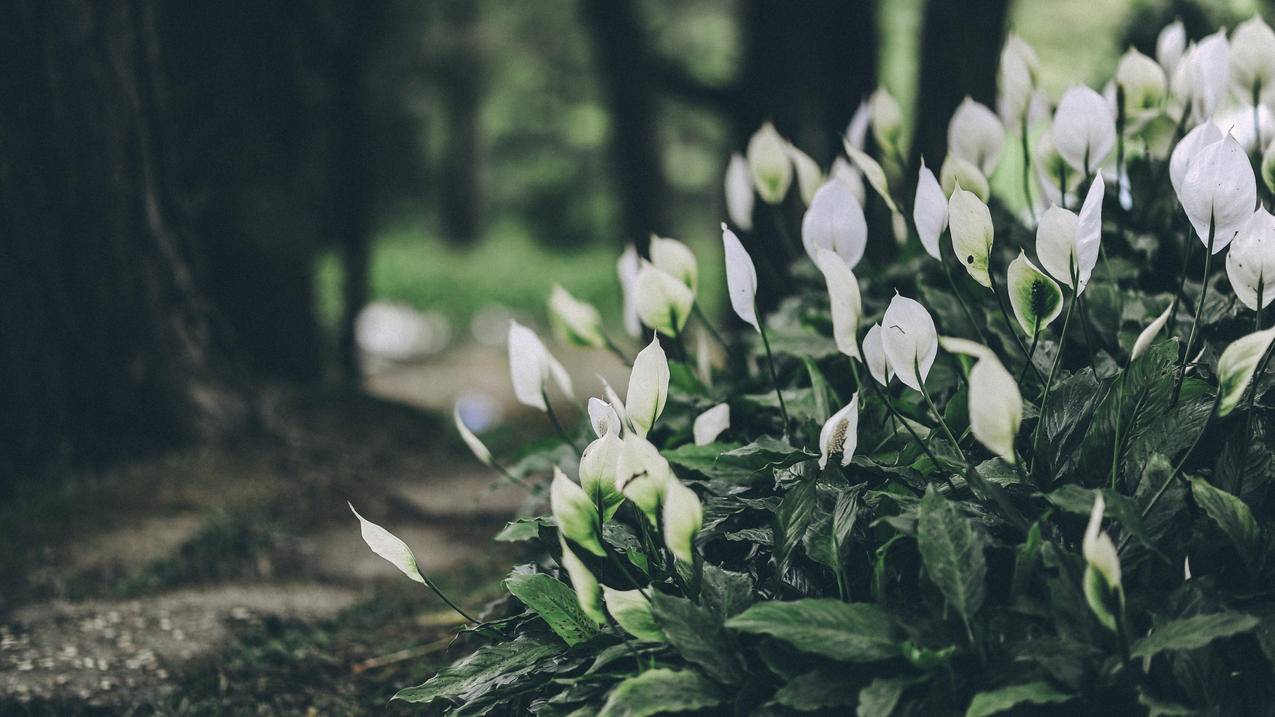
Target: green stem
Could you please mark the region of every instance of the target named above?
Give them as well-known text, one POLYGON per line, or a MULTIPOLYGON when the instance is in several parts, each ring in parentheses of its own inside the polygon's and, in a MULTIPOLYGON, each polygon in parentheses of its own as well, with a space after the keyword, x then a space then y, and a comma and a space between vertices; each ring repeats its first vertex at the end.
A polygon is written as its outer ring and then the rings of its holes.
POLYGON ((578 454, 580 450, 576 443, 570 437, 559 420, 546 392, 542 388, 542 397, 545 403, 547 414, 555 430, 563 441, 568 445, 578 454))
MULTIPOLYGON (((874 378, 864 383, 860 378, 855 359, 849 358, 850 363, 857 386, 868 385, 875 395, 885 406, 891 417, 904 427, 907 432, 941 473, 951 490, 955 492, 955 487, 950 478, 946 473, 944 466, 937 457, 911 426, 899 413, 887 396, 876 383, 874 378)), ((862 356, 862 350, 860 346, 860 353, 862 356)))
POLYGON ((1017 379, 1018 384, 1022 384, 1026 376, 1028 365, 1033 364, 1034 353, 1037 347, 1040 335, 1040 317, 1036 315, 1033 330, 1033 335, 1027 358, 1027 362, 1017 379))
POLYGON ((1039 441, 1045 413, 1052 388, 1053 382, 1060 364, 1069 324, 1077 302, 1077 297, 1073 290, 1072 300, 1068 305, 1060 335, 1058 350, 1054 358, 1048 378, 1046 382, 1039 409, 1039 413, 1033 434, 1032 445, 1032 473, 1036 473, 1039 441))
POLYGON ((1028 135, 1028 112, 1024 111, 1022 119, 1021 143, 1023 158, 1023 163, 1022 182, 1027 208, 1034 218, 1036 217, 1033 195, 1031 189, 1030 175, 1031 165, 1031 156, 1028 135))
POLYGON ((976 320, 963 295, 959 289, 951 272, 950 268, 947 264, 943 264, 943 273, 964 314, 978 335, 980 342, 986 344, 987 340, 981 328, 980 323, 976 320))
POLYGON ((626 366, 632 366, 632 361, 614 342, 608 335, 602 332, 602 337, 605 347, 622 362, 626 366))
POLYGON ((997 286, 994 273, 990 271, 989 267, 988 275, 991 290, 996 300, 1000 312, 1009 332, 1013 337, 1023 356, 1027 359, 1027 363, 1032 369, 1037 376, 1039 380, 1044 380, 1044 376, 1033 364, 1028 356, 1028 351, 1027 347, 1018 335, 1014 327, 1014 323, 1010 318, 1009 313, 999 292, 997 286))
POLYGON ((1193 228, 1188 217, 1187 222, 1187 229, 1183 239, 1183 254, 1177 289, 1174 295, 1166 331, 1166 335, 1170 337, 1174 336, 1176 327, 1178 306, 1185 287, 1185 281, 1194 246, 1193 228))
MULTIPOLYGON (((783 431, 785 439, 788 437, 789 419, 785 401, 781 391, 772 353, 767 334, 764 328, 763 322, 758 321, 758 330, 761 335, 772 381, 778 399, 783 421, 783 431)), ((754 302, 754 313, 756 313, 756 306, 754 302)))
POLYGON ((697 301, 692 306, 692 311, 699 319, 713 339, 716 341, 725 349, 729 348, 724 338, 720 335, 701 308, 697 301))
MULTIPOLYGON (((1082 331, 1083 337, 1086 345, 1087 355, 1090 368, 1097 377, 1094 342, 1090 334, 1089 327, 1091 322, 1087 310, 1087 306, 1082 294, 1077 294, 1075 298, 1079 306, 1082 331)), ((1077 282, 1073 282, 1073 286, 1077 286, 1077 282)))
POLYGON ((1215 236, 1215 221, 1211 214, 1209 226, 1208 239, 1206 247, 1206 257, 1203 275, 1201 292, 1184 352, 1180 359, 1178 375, 1174 387, 1169 407, 1173 408, 1177 402, 1185 375, 1186 364, 1190 359, 1192 347, 1207 296, 1215 236))

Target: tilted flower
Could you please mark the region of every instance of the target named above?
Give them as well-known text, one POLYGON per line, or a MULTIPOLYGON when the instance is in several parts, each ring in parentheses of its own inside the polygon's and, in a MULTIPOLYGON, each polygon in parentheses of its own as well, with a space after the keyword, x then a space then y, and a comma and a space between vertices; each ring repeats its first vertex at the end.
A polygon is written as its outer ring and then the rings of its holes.
POLYGON ((1084 580, 1084 593, 1091 608, 1100 622, 1113 632, 1118 631, 1118 621, 1108 605, 1108 595, 1114 593, 1118 598, 1118 604, 1122 609, 1123 601, 1122 578, 1118 552, 1110 537, 1100 528, 1105 509, 1105 503, 1100 492, 1096 496, 1082 543, 1082 553, 1087 565, 1084 580))
POLYGON ((990 185, 986 177, 976 165, 953 154, 949 154, 945 159, 940 169, 939 177, 942 191, 945 196, 950 197, 953 191, 959 186, 973 193, 981 201, 986 202, 990 196, 990 185))
POLYGON ((826 249, 819 249, 815 257, 815 262, 824 277, 829 297, 834 339, 839 351, 848 356, 856 358, 860 357, 857 345, 858 324, 862 316, 862 304, 857 279, 840 256, 826 249))
POLYGON ((1253 377, 1258 363, 1275 338, 1275 327, 1247 335, 1231 343, 1223 352, 1218 361, 1217 373, 1219 383, 1218 416, 1226 416, 1237 406, 1253 377))
POLYGON ((1159 111, 1167 96, 1167 79, 1163 69, 1153 60, 1131 47, 1121 58, 1118 64, 1115 79, 1116 83, 1123 88, 1125 115, 1127 119, 1126 133, 1137 131, 1144 120, 1159 111))
POLYGON ((690 564, 694 562, 694 541, 702 526, 703 520, 703 508, 697 494, 675 478, 668 480, 663 503, 663 531, 665 544, 677 560, 690 564))
POLYGON ((1000 54, 997 79, 998 99, 998 111, 1005 126, 1017 128, 1022 124, 1028 111, 1037 82, 1039 71, 1039 61, 1034 49, 1017 35, 1010 33, 1000 54))
POLYGON ((693 422, 692 429, 694 444, 698 446, 708 445, 714 442, 721 433, 730 427, 730 406, 726 403, 720 403, 699 414, 693 422))
POLYGON ((991 174, 999 161, 1004 144, 1005 128, 1001 121, 991 109, 967 96, 958 107, 950 119, 947 134, 947 144, 950 154, 957 156, 977 166, 985 176, 991 174))
POLYGON ((1211 250, 1216 254, 1229 245, 1235 234, 1250 217, 1256 204, 1256 182, 1250 162, 1244 150, 1233 137, 1228 137, 1203 148, 1190 161, 1177 196, 1202 243, 1208 246, 1211 223, 1215 232, 1211 250))
POLYGON ((600 541, 601 524, 596 504, 582 487, 567 477, 559 468, 555 465, 550 491, 551 512, 562 535, 594 554, 601 556, 605 555, 605 551, 600 541))
POLYGON ((900 151, 900 139, 902 131, 902 110, 896 99, 883 87, 879 87, 870 97, 868 101, 871 118, 871 127, 874 139, 880 148, 887 153, 895 153, 900 151))
POLYGON ((889 382, 894 376, 894 369, 889 363, 885 354, 882 339, 882 330, 880 324, 873 324, 864 336, 862 344, 862 351, 864 355, 864 361, 872 377, 883 386, 888 386, 889 382))
POLYGON ((880 164, 861 149, 845 141, 842 146, 850 160, 872 187, 892 213, 898 213, 898 208, 890 192, 886 175, 880 164))
POLYGON ((624 497, 633 502, 643 513, 653 525, 658 527, 658 519, 668 484, 675 479, 667 461, 655 446, 641 436, 630 434, 624 437, 617 466, 617 479, 616 487, 624 497))
POLYGON ((1241 229, 1233 241, 1226 258, 1226 271, 1232 287, 1240 301, 1251 310, 1258 310, 1268 305, 1275 297, 1275 218, 1263 207, 1259 207, 1241 229))
POLYGON ((882 319, 882 343, 885 355, 899 380, 911 388, 919 391, 937 355, 937 332, 932 318, 929 313, 918 301, 895 294, 882 319))
POLYGON ((1229 47, 1229 73, 1232 89, 1236 97, 1248 105, 1263 103, 1269 104, 1275 96, 1275 33, 1258 14, 1237 25, 1232 34, 1229 47))
POLYGON ((1090 186, 1079 215, 1056 206, 1052 206, 1042 214, 1037 230, 1036 250, 1043 268, 1058 281, 1075 290, 1077 294, 1083 293, 1100 255, 1101 231, 1101 213, 1105 187, 1102 177, 1098 174, 1090 186))
POLYGON ((1182 182, 1185 177, 1190 163, 1204 148, 1222 140, 1224 136, 1215 124, 1211 122, 1205 122, 1191 129, 1174 147, 1170 156, 1169 169, 1170 180, 1176 194, 1181 194, 1182 182))
POLYGON ((751 172, 747 160, 737 152, 732 155, 727 167, 724 184, 727 213, 732 223, 743 231, 751 231, 753 227, 753 213, 755 205, 755 195, 751 172))
POLYGON ((694 292, 679 278, 644 261, 636 279, 634 293, 637 312, 644 325, 668 336, 678 336, 689 317, 695 298, 694 292))
POLYGON ((637 311, 637 304, 635 294, 636 280, 641 264, 641 260, 635 247, 629 243, 617 262, 617 274, 621 287, 623 303, 622 312, 624 330, 630 336, 636 338, 640 336, 642 331, 642 324, 637 311))
POLYGON ((764 202, 772 205, 780 203, 788 191, 793 179, 793 167, 786 151, 786 142, 779 134, 772 123, 767 122, 751 136, 747 149, 747 159, 751 172, 753 182, 758 194, 764 202))
POLYGON ((654 618, 650 600, 638 589, 620 591, 603 585, 603 599, 607 610, 623 630, 639 641, 654 642, 666 642, 666 637, 654 618))
POLYGON ((913 210, 913 221, 924 249, 933 258, 941 261, 940 238, 948 223, 948 200, 938 180, 922 159, 918 177, 913 210))
POLYGON ((581 487, 595 507, 601 509, 603 522, 609 521, 623 500, 616 486, 617 470, 622 441, 617 431, 609 431, 590 443, 584 450, 580 458, 579 471, 581 487))
POLYGON ((587 404, 587 412, 589 416, 591 425, 597 437, 601 437, 610 433, 618 435, 622 432, 622 425, 618 409, 608 401, 593 397, 589 397, 587 404))
POLYGON ((722 232, 726 270, 727 288, 732 308, 738 317, 760 332, 760 328, 756 314, 757 277, 755 267, 750 256, 734 233, 722 223, 722 232))
MULTIPOLYGON (((974 280, 985 287, 991 288, 991 281, 988 271, 991 249, 994 238, 994 229, 988 207, 972 193, 958 185, 951 195, 948 206, 949 228, 954 254, 974 280)), ((903 370, 896 364, 896 370, 902 378, 903 370)), ((883 322, 883 328, 890 328, 883 322)))
POLYGON ((599 624, 606 624, 607 620, 606 613, 603 607, 602 588, 596 578, 583 562, 571 551, 566 542, 560 534, 561 558, 559 562, 566 571, 573 587, 579 607, 590 619, 599 624))
POLYGON ((867 226, 863 210, 848 184, 833 177, 819 188, 804 215, 801 228, 801 239, 807 254, 813 259, 820 249, 834 250, 851 269, 858 264, 865 251, 867 239, 867 226))
POLYGON ((837 453, 842 455, 840 466, 847 466, 851 461, 857 446, 857 429, 859 417, 859 409, 858 392, 856 392, 848 404, 832 415, 824 424, 820 432, 819 441, 820 454, 819 465, 821 469, 826 468, 830 455, 837 453))
POLYGON ((678 278, 693 292, 697 291, 698 283, 698 264, 695 255, 687 245, 680 241, 670 238, 665 238, 651 234, 649 250, 651 263, 656 267, 678 278))
POLYGON ((485 445, 468 427, 462 419, 458 402, 453 408, 453 418, 455 426, 462 439, 478 461, 490 468, 493 464, 492 454, 485 445))
POLYGON ((1022 420, 1023 404, 1018 386, 1013 377, 994 355, 985 355, 978 359, 968 376, 969 389, 968 408, 971 432, 980 443, 1008 463, 1014 464, 1017 459, 1014 443, 1022 420))
POLYGON ((639 436, 646 436, 664 409, 667 399, 670 373, 666 355, 659 342, 658 337, 653 337, 651 343, 641 350, 635 358, 631 371, 624 405, 627 418, 634 432, 639 436))
POLYGON ((512 382, 515 395, 520 403, 547 412, 546 394, 548 381, 552 378, 564 395, 574 397, 570 378, 560 363, 547 350, 534 331, 512 320, 507 338, 512 382))
POLYGON ((426 579, 421 573, 413 552, 403 541, 379 525, 365 519, 347 502, 352 512, 359 521, 363 540, 374 553, 384 559, 412 580, 422 584, 429 585, 426 579))
POLYGON ((1055 112, 1052 128, 1053 140, 1059 154, 1067 161, 1069 165, 1083 176, 1095 173, 1115 146, 1116 135, 1115 118, 1111 107, 1101 95, 1088 86, 1075 86, 1065 92, 1055 112))
POLYGON ((1176 20, 1163 28, 1158 35, 1155 49, 1156 59, 1168 76, 1172 75, 1185 50, 1187 41, 1185 28, 1181 20, 1176 20))
POLYGON ((808 206, 813 200, 815 193, 824 181, 824 176, 818 164, 808 155, 790 143, 786 143, 786 150, 795 170, 799 193, 804 204, 808 206))
MULTIPOLYGON (((623 402, 613 388, 606 379, 599 374, 598 377, 604 388, 604 395, 607 401, 618 416, 621 428, 631 430, 631 424, 627 416, 627 412, 623 402)), ((594 422, 595 432, 598 424, 594 422)))
POLYGON ((1220 30, 1187 49, 1172 75, 1170 85, 1175 98, 1189 109, 1191 120, 1197 123, 1206 121, 1214 114, 1227 91, 1229 71, 1229 45, 1224 30, 1220 30))
POLYGON ((597 348, 605 347, 601 315, 593 305, 575 298, 559 284, 554 284, 548 303, 549 313, 559 337, 564 343, 597 348))
POLYGON ((1155 338, 1165 326, 1175 306, 1171 303, 1149 324, 1141 331, 1136 339, 1131 351, 1130 360, 1134 360, 1141 356, 1152 344, 1155 338))
POLYGON ((1007 270, 1007 290, 1015 317, 1027 336, 1032 337, 1040 330, 1045 328, 1060 314, 1062 307, 1062 294, 1058 284, 1041 271, 1020 251, 1019 256, 1011 262, 1007 270))

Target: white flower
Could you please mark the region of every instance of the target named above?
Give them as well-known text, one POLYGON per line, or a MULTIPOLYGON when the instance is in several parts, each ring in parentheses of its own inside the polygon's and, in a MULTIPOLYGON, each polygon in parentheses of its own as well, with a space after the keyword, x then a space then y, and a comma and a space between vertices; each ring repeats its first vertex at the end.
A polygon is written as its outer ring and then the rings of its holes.
POLYGON ((1178 192, 1178 198, 1202 242, 1208 245, 1211 223, 1214 228, 1213 253, 1217 253, 1226 247, 1240 228, 1250 217, 1256 204, 1256 182, 1249 159, 1241 146, 1230 136, 1203 148, 1191 160, 1178 192))
POLYGON ((1275 95, 1275 33, 1258 14, 1237 26, 1232 35, 1229 48, 1229 72, 1232 88, 1236 97, 1246 104, 1269 103, 1275 95))
POLYGON ((1062 308, 1062 294, 1057 284, 1040 270, 1020 251, 1019 256, 1010 263, 1007 272, 1007 290, 1015 317, 1027 336, 1034 336, 1038 331, 1047 327, 1060 313, 1062 308))
POLYGON ((766 122, 750 139, 747 149, 747 159, 752 175, 753 182, 759 196, 768 204, 779 204, 787 193, 793 178, 793 167, 786 151, 786 142, 779 134, 771 122, 766 122))
POLYGON ((1225 349, 1219 359, 1217 368, 1220 396, 1218 406, 1218 416, 1226 416, 1237 406, 1253 377, 1257 364, 1275 338, 1275 328, 1253 333, 1236 340, 1225 349))
POLYGON ((851 119, 848 125, 843 139, 848 144, 862 150, 864 146, 867 132, 872 119, 870 106, 867 101, 861 101, 851 119))
POLYGON ((1211 122, 1205 122, 1191 129, 1178 143, 1173 149, 1170 156, 1169 173, 1171 183, 1176 193, 1180 194, 1182 181, 1185 177, 1190 162, 1204 148, 1222 140, 1224 136, 1215 124, 1211 122))
POLYGON ((1275 297, 1275 218, 1263 207, 1259 207, 1237 234, 1226 257, 1226 271, 1231 284, 1238 298, 1249 309, 1258 310, 1268 305, 1275 297))
POLYGON ((862 315, 861 298, 857 280, 845 262, 836 254, 826 249, 819 249, 814 261, 824 276, 829 297, 834 338, 839 350, 847 356, 858 358, 859 353, 856 343, 858 323, 862 315))
POLYGON ((1006 462, 1013 464, 1017 459, 1014 444, 1022 418, 1023 405, 1019 389, 1013 377, 995 356, 989 353, 978 359, 968 376, 969 389, 968 406, 971 432, 978 441, 1006 462))
POLYGON ((885 203, 892 213, 898 213, 898 208, 889 190, 888 182, 885 172, 879 163, 856 146, 847 141, 842 144, 845 151, 850 160, 885 203))
POLYGON ((678 278, 693 292, 697 291, 698 273, 698 264, 694 254, 687 245, 675 239, 661 237, 651 234, 649 250, 651 263, 657 268, 678 278))
POLYGON ((1114 147, 1116 138, 1115 118, 1111 107, 1099 93, 1086 86, 1075 86, 1065 92, 1055 113, 1052 127, 1053 141, 1059 153, 1069 165, 1083 176, 1095 173, 1114 147))
POLYGON ((958 185, 971 192, 981 201, 986 202, 990 196, 990 184, 982 172, 976 165, 953 154, 948 154, 941 167, 939 177, 942 191, 945 196, 950 197, 958 185))
POLYGON ((1122 57, 1117 66, 1115 81, 1124 89, 1125 113, 1127 120, 1126 133, 1138 130, 1145 121, 1155 114, 1163 103, 1167 93, 1167 79, 1163 69, 1153 60, 1131 47, 1122 57))
POLYGON ((887 308, 882 320, 882 345, 889 364, 903 383, 913 389, 919 391, 935 359, 937 352, 937 334, 934 322, 928 311, 917 301, 896 294, 887 308))
POLYGON ((605 551, 600 541, 600 521, 595 502, 582 487, 567 477, 559 468, 555 465, 550 491, 551 511, 562 535, 594 554, 601 556, 605 555, 605 551))
POLYGON ((902 111, 896 99, 883 87, 879 87, 870 97, 868 101, 871 118, 871 127, 875 141, 887 153, 899 152, 899 143, 902 130, 902 111))
POLYGON ((822 172, 819 166, 813 159, 790 143, 786 143, 786 151, 795 169, 799 193, 804 204, 809 205, 813 199, 815 193, 824 181, 822 172))
POLYGON ((701 503, 696 493, 674 478, 668 481, 663 504, 663 532, 666 545, 677 560, 690 564, 694 562, 694 541, 702 526, 703 518, 703 511, 701 503))
POLYGON ((836 453, 841 453, 842 457, 840 466, 848 466, 852 459, 857 445, 857 430, 859 415, 858 394, 856 391, 849 403, 834 414, 824 423, 819 438, 820 455, 819 464, 821 469, 826 468, 830 455, 836 453))
POLYGON ((619 435, 622 428, 619 412, 616 407, 609 402, 595 397, 589 397, 587 404, 587 412, 589 416, 591 425, 597 438, 609 434, 619 435))
POLYGON ((629 434, 624 437, 617 466, 616 487, 624 497, 633 502, 646 516, 653 526, 658 526, 659 513, 669 483, 676 480, 666 459, 660 454, 658 449, 643 437, 633 434, 629 434))
POLYGON ((756 313, 757 274, 751 258, 736 235, 722 223, 722 232, 728 292, 732 308, 738 317, 761 332, 756 313))
POLYGON ((1186 45, 1186 34, 1184 25, 1179 19, 1164 27, 1158 35, 1156 45, 1156 58, 1167 76, 1172 75, 1184 52, 1186 45))
POLYGON ((888 386, 889 381, 894 377, 894 370, 890 365, 885 354, 882 339, 882 330, 880 324, 873 324, 864 337, 862 347, 865 362, 871 375, 881 386, 888 386))
POLYGON ((669 336, 678 336, 689 317, 695 298, 694 292, 679 278, 647 262, 643 262, 636 279, 634 289, 636 310, 643 324, 669 336))
POLYGON ((1224 30, 1219 30, 1188 49, 1176 67, 1171 77, 1171 87, 1174 97, 1189 108, 1193 122, 1203 122, 1210 118, 1217 109, 1227 90, 1229 70, 1228 63, 1229 47, 1224 30))
POLYGON ((1068 210, 1053 205, 1043 213, 1037 231, 1037 254, 1045 270, 1058 281, 1075 290, 1077 294, 1083 293, 1091 276, 1100 254, 1101 232, 1101 210, 1106 186, 1101 175, 1097 175, 1091 185, 1081 209, 1080 216, 1068 210), (1079 279, 1073 287, 1073 274, 1079 279))
MULTIPOLYGON (((972 193, 957 185, 951 196, 948 207, 949 227, 954 254, 974 280, 985 287, 991 288, 991 281, 988 271, 990 253, 994 238, 994 229, 988 207, 972 193)), ((896 363, 896 371, 903 377, 903 371, 896 363)), ((883 322, 883 326, 889 335, 889 326, 883 322)))
MULTIPOLYGON (((1038 138, 1033 148, 1033 166, 1036 180, 1043 193, 1045 202, 1059 204, 1063 203, 1062 182, 1067 175, 1075 176, 1069 169, 1067 161, 1059 153, 1055 145, 1052 130, 1046 129, 1038 138)), ((1067 182, 1068 194, 1073 191, 1078 180, 1072 179, 1067 182)))
POLYGON ((602 435, 587 445, 581 456, 579 466, 580 485, 591 502, 602 509, 602 518, 604 522, 610 519, 623 499, 616 487, 617 470, 622 441, 617 430, 612 430, 602 435))
POLYGON ((481 463, 490 467, 494 464, 490 451, 482 442, 467 426, 462 419, 460 412, 460 406, 458 402, 453 408, 453 418, 455 426, 462 439, 473 454, 481 463))
POLYGON ((866 192, 862 173, 846 158, 838 155, 834 160, 828 176, 844 182, 849 186, 857 201, 862 206, 866 200, 866 192))
POLYGON ((1004 124, 1009 127, 1019 127, 1025 119, 1036 86, 1039 69, 1039 61, 1034 49, 1018 36, 1010 33, 1000 54, 997 79, 998 95, 998 109, 1004 124))
POLYGON ((629 244, 621 255, 617 262, 617 275, 621 286, 623 302, 623 325, 626 333, 635 338, 641 335, 642 327, 640 318, 637 312, 635 295, 636 281, 641 262, 637 250, 633 245, 629 244))
POLYGON ((692 424, 692 432, 695 445, 700 446, 708 445, 714 442, 721 433, 730 427, 730 406, 726 403, 720 403, 706 410, 697 416, 692 424))
POLYGON ((1123 592, 1121 586, 1121 570, 1118 553, 1115 546, 1108 535, 1101 530, 1101 523, 1105 510, 1105 505, 1101 492, 1096 495, 1090 518, 1082 542, 1082 552, 1087 565, 1085 579, 1084 590, 1088 603, 1100 621, 1109 629, 1115 632, 1118 628, 1118 623, 1108 607, 1101 587, 1118 593, 1123 603, 1123 592))
POLYGON ((635 356, 630 376, 625 403, 625 412, 634 432, 639 436, 646 436, 664 409, 667 399, 670 374, 666 355, 659 343, 658 337, 653 337, 652 342, 635 356))
POLYGON ((1141 331, 1136 339, 1130 355, 1130 361, 1134 360, 1141 356, 1151 345, 1155 338, 1164 327, 1175 305, 1171 302, 1159 315, 1141 331))
POLYGON ((753 226, 752 216, 755 204, 755 196, 751 172, 747 160, 737 152, 732 154, 725 176, 725 195, 728 216, 733 224, 744 231, 751 231, 753 226))
POLYGON ((990 175, 997 165, 1003 148, 1005 131, 1004 125, 991 109, 967 96, 958 107, 949 122, 947 136, 949 152, 977 166, 984 175, 990 175))
POLYGON ((939 241, 942 233, 947 227, 948 218, 947 214, 948 200, 934 174, 925 164, 922 157, 918 178, 913 211, 913 220, 922 244, 927 254, 937 260, 941 260, 939 241))
POLYGON ((559 284, 553 284, 548 304, 549 312, 560 338, 566 343, 597 348, 605 347, 601 315, 593 305, 575 298, 559 284))
POLYGON ((579 558, 571 551, 566 542, 560 534, 561 558, 559 562, 566 571, 574 589, 580 609, 591 619, 598 624, 606 624, 607 620, 602 601, 602 589, 596 578, 579 558))
POLYGON ((867 226, 863 210, 848 184, 834 177, 822 185, 816 192, 803 218, 801 231, 803 246, 813 260, 819 249, 829 249, 835 251, 851 269, 858 264, 864 254, 867 238, 867 226))
POLYGON ((560 363, 549 352, 533 331, 515 321, 511 321, 508 337, 508 346, 512 384, 516 398, 520 403, 547 412, 546 395, 548 382, 551 377, 564 395, 574 397, 570 378, 560 363))
POLYGON ((360 522, 361 534, 364 541, 373 552, 394 566, 412 580, 422 584, 429 584, 419 570, 417 561, 411 549, 400 539, 379 525, 365 519, 347 502, 352 512, 360 522))

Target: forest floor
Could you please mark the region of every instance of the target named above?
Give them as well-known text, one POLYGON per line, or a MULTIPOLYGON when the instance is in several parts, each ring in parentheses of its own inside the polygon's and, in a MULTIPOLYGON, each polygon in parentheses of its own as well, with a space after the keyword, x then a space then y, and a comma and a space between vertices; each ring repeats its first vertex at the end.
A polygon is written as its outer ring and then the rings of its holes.
MULTIPOLYGON (((459 619, 429 593, 368 551, 346 501, 408 542, 426 572, 473 612, 502 595, 499 582, 519 556, 515 549, 490 541, 493 534, 527 505, 523 489, 494 483, 494 476, 464 452, 446 415, 374 397, 333 394, 275 397, 268 436, 234 445, 190 448, 31 485, 0 507, 0 715, 406 714, 405 706, 386 704, 397 688, 418 683, 466 650, 454 642, 459 619)), ((447 405, 463 382, 482 375, 492 391, 507 393, 505 367, 487 351, 370 377, 370 392, 429 409, 447 405)))

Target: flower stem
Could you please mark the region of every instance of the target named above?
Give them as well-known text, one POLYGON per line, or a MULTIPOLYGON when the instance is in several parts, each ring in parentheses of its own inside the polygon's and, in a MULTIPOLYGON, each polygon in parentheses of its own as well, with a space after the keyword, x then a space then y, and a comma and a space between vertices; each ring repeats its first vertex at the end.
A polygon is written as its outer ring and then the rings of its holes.
POLYGON ((1027 357, 1027 365, 1025 365, 1017 380, 1021 386, 1026 376, 1028 365, 1033 364, 1034 353, 1037 347, 1040 334, 1040 317, 1036 316, 1034 323, 1033 334, 1027 357))
POLYGON ((1027 362, 1039 379, 1043 381, 1044 377, 1040 370, 1034 366, 1030 360, 1027 347, 1018 335, 1014 328, 1014 323, 1010 318, 1009 313, 997 288, 994 274, 989 270, 988 275, 991 290, 995 298, 1002 317, 1005 322, 1009 332, 1013 337, 1023 356, 1027 358, 1027 362))
POLYGON ((1044 386, 1044 390, 1040 404, 1037 422, 1033 433, 1032 446, 1032 471, 1034 475, 1038 464, 1038 450, 1040 435, 1043 424, 1043 420, 1052 388, 1053 382, 1060 364, 1069 324, 1077 302, 1077 297, 1073 290, 1073 295, 1064 317, 1064 322, 1060 333, 1058 350, 1054 358, 1048 378, 1044 386))
POLYGON ((1177 310, 1181 296, 1184 291, 1186 275, 1189 268, 1190 258, 1193 253, 1194 243, 1192 235, 1193 229, 1188 218, 1186 232, 1183 238, 1183 255, 1180 269, 1178 286, 1174 295, 1167 326, 1166 334, 1171 337, 1175 334, 1177 320, 1177 310))
POLYGON ((602 336, 605 347, 614 355, 626 366, 632 366, 632 361, 614 342, 609 336, 603 333, 602 336))
POLYGON ((721 345, 724 349, 728 350, 729 346, 710 321, 698 302, 692 304, 692 311, 699 319, 713 339, 721 345))
POLYGON ((783 421, 783 432, 786 440, 788 436, 789 420, 789 415, 786 408, 786 404, 780 387, 771 349, 769 343, 767 334, 764 328, 763 322, 758 321, 758 329, 762 339, 769 369, 773 384, 778 400, 783 421))
POLYGON ((548 397, 546 392, 542 390, 542 396, 545 403, 547 414, 555 430, 563 441, 573 449, 576 453, 580 453, 580 449, 577 445, 570 437, 559 420, 548 397))
MULTIPOLYGON (((925 442, 915 431, 909 423, 900 415, 887 396, 876 383, 874 379, 865 382, 877 397, 885 406, 891 417, 904 427, 907 432, 930 460, 942 473, 943 478, 954 493, 955 487, 950 478, 944 470, 943 465, 925 442)), ((861 380, 855 359, 851 358, 849 360, 857 387, 866 384, 861 380)), ((862 351, 860 346, 860 355, 862 351)))
POLYGON ((1208 238, 1200 299, 1197 305, 1190 332, 1182 355, 1180 359, 1178 375, 1173 390, 1169 407, 1172 408, 1176 405, 1185 376, 1186 363, 1190 358, 1195 336, 1198 329, 1198 325, 1208 293, 1208 288, 1216 229, 1214 217, 1210 217, 1208 238))
POLYGON ((1033 196, 1030 185, 1031 157, 1028 134, 1028 112, 1024 110, 1022 120, 1021 143, 1023 158, 1022 185, 1027 208, 1035 219, 1036 215, 1033 196))
POLYGON ((943 269, 944 275, 964 314, 973 327, 977 334, 981 343, 987 344, 987 340, 978 321, 976 320, 963 295, 956 283, 950 268, 947 264, 943 264, 943 269))

